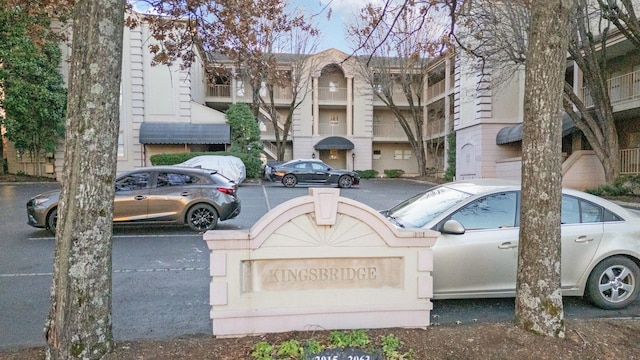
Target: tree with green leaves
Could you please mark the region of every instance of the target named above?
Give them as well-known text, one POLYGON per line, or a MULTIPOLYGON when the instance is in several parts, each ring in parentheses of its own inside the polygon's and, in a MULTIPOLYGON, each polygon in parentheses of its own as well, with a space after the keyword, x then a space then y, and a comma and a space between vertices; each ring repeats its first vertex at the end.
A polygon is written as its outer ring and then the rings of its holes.
MULTIPOLYGON (((64 136, 64 123, 66 108, 66 90, 58 68, 61 57, 61 52, 57 42, 52 33, 48 31, 50 21, 46 16, 28 14, 19 8, 10 8, 2 6, 0 12, 0 84, 4 97, 0 97, 0 105, 4 110, 3 124, 6 130, 6 138, 12 142, 17 150, 29 157, 38 165, 45 154, 54 152, 64 136), (35 39, 33 32, 37 33, 35 39)), ((41 175, 42 168, 36 165, 36 175, 41 175)))
POLYGON ((230 126, 231 144, 231 152, 252 154, 258 158, 263 146, 260 138, 260 130, 253 113, 248 105, 244 103, 237 103, 230 106, 226 113, 227 120, 230 126))

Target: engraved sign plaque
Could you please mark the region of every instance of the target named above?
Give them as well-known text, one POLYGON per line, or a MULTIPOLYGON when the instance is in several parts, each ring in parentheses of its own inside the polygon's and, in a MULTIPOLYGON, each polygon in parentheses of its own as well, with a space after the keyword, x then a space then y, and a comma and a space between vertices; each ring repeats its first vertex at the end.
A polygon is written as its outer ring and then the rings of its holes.
POLYGON ((399 257, 382 257, 380 258, 327 258, 293 259, 248 260, 242 262, 243 276, 243 292, 279 291, 333 289, 398 288, 403 287, 404 271, 403 259, 399 257))

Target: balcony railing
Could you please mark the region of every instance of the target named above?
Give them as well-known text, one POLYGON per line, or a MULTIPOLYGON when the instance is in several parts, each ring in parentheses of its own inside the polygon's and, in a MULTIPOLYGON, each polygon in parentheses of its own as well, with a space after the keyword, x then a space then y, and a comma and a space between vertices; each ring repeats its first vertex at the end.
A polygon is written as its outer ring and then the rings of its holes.
MULTIPOLYGON (((621 102, 640 98, 640 70, 636 71, 612 78, 607 81, 607 86, 610 99, 612 105, 621 102)), ((593 100, 587 88, 583 87, 581 91, 582 98, 585 106, 590 107, 594 106, 593 100)))
POLYGON ((635 148, 631 149, 626 149, 620 150, 620 174, 640 174, 640 148, 635 148))
MULTIPOLYGON (((231 98, 231 85, 226 85, 216 84, 212 85, 210 84, 207 88, 207 97, 220 97, 231 98)), ((274 100, 292 100, 292 92, 290 88, 286 88, 274 87, 274 100)), ((237 96, 239 98, 247 98, 251 96, 250 88, 245 88, 244 92, 240 92, 237 96)), ((265 89, 261 94, 263 97, 268 95, 265 89)))
POLYGON ((209 85, 207 91, 207 96, 210 97, 231 97, 231 93, 230 92, 231 86, 229 85, 209 85))
POLYGON ((375 137, 396 138, 400 138, 405 139, 407 138, 406 134, 403 129, 399 124, 393 124, 383 123, 377 124, 373 123, 373 136, 375 137))
POLYGON ((319 130, 319 135, 336 135, 343 136, 347 134, 346 128, 346 124, 344 123, 333 124, 327 123, 321 123, 317 125, 319 125, 318 132, 319 130))
POLYGON ((427 91, 427 99, 431 99, 435 97, 444 93, 446 89, 445 90, 446 80, 442 80, 430 86, 428 86, 427 91))
POLYGON ((347 101, 347 87, 319 87, 318 90, 318 100, 341 101, 347 101))

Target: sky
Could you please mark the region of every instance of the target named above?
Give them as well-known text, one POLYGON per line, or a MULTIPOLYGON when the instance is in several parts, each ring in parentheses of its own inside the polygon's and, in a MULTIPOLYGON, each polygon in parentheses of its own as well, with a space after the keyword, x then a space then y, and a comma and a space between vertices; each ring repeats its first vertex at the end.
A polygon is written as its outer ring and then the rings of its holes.
MULTIPOLYGON (((359 7, 363 7, 366 3, 371 2, 381 4, 385 0, 288 0, 290 8, 295 11, 299 10, 304 11, 309 15, 316 15, 314 19, 317 27, 320 31, 319 38, 320 42, 317 49, 317 52, 332 48, 340 50, 347 53, 351 53, 351 48, 346 38, 346 24, 358 11, 359 7), (327 19, 329 8, 331 9, 331 18, 327 19)), ((141 2, 133 1, 134 8, 141 12, 146 12, 147 7, 141 2)))
POLYGON ((321 14, 316 17, 317 26, 321 33, 319 37, 320 43, 317 50, 319 52, 327 49, 334 48, 342 51, 348 53, 352 50, 349 43, 346 39, 346 32, 345 28, 350 19, 357 13, 359 7, 363 7, 368 1, 362 0, 290 0, 290 6, 293 8, 302 8, 309 14, 317 14, 329 3, 332 13, 330 19, 327 19, 328 8, 321 14))

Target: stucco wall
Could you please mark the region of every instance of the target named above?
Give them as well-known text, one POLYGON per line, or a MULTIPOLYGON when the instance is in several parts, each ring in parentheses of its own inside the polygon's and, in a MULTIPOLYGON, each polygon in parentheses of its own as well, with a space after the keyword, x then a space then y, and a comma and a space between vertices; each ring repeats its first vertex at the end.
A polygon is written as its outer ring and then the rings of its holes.
POLYGON ((564 162, 562 167, 563 177, 563 186, 579 190, 583 190, 591 188, 595 188, 605 183, 605 177, 604 170, 601 163, 593 151, 584 150, 582 151, 576 151, 564 162))
POLYGON ((210 313, 213 334, 217 336, 239 336, 299 330, 314 330, 404 327, 428 327, 430 320, 433 260, 431 249, 438 233, 429 230, 396 228, 376 211, 359 202, 339 196, 339 189, 309 188, 309 195, 289 200, 270 211, 248 231, 220 230, 205 232, 204 238, 210 251, 210 313))

